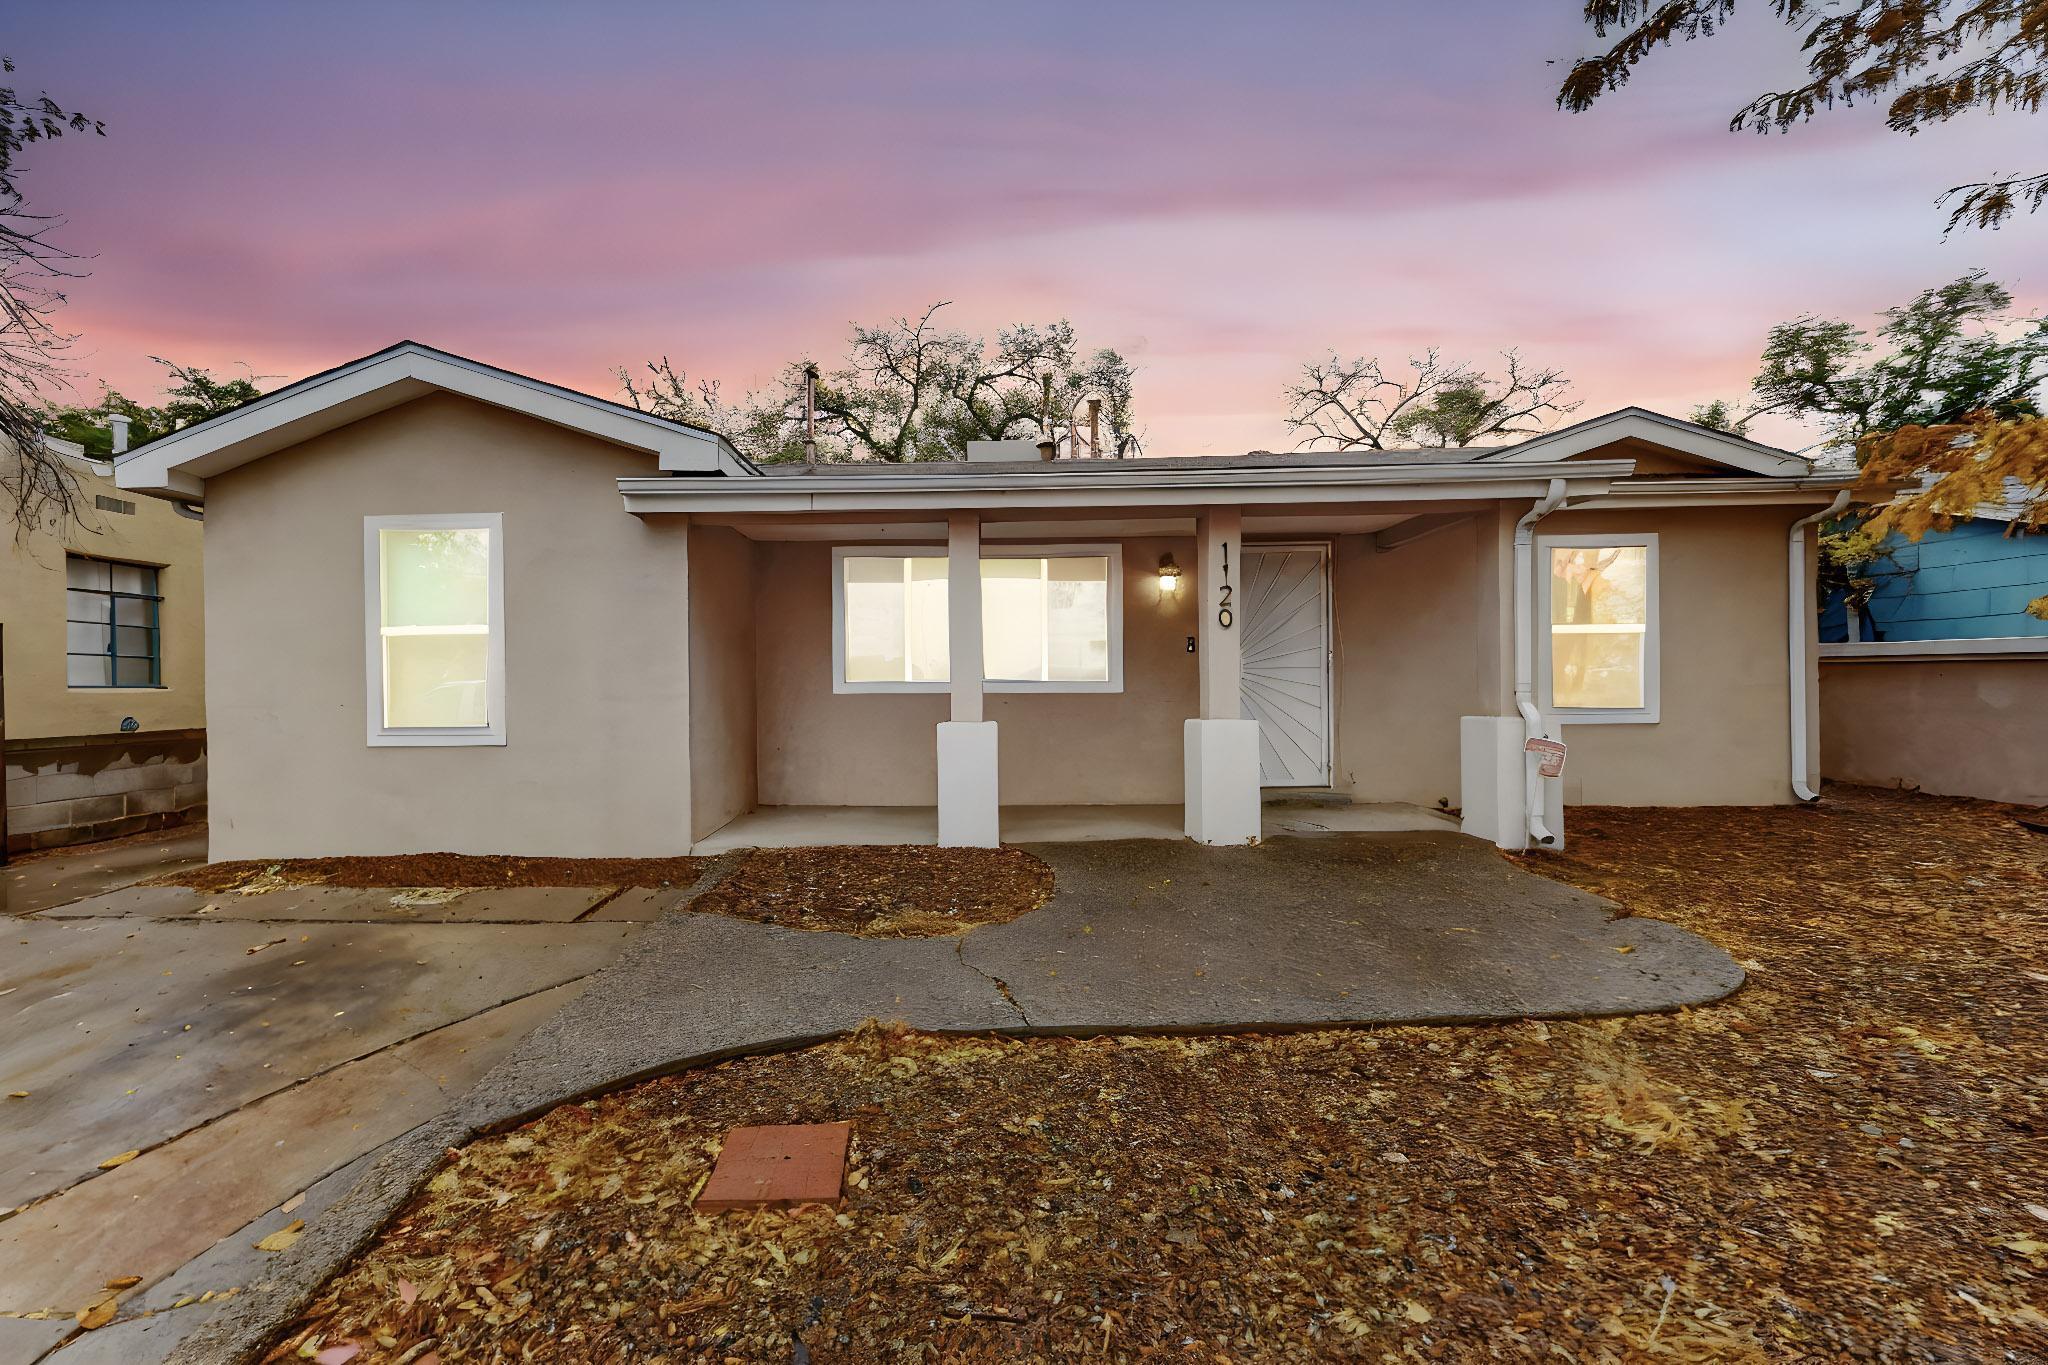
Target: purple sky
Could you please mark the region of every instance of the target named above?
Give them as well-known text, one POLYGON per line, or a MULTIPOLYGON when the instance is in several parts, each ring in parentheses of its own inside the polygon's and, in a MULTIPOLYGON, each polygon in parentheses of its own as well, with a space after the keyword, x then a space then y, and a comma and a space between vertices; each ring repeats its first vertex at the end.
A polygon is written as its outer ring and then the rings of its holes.
POLYGON ((2048 215, 1943 242, 1932 196, 1955 181, 2036 168, 2048 121, 1971 118, 1908 141, 1861 107, 1780 138, 1725 133, 1733 108, 1799 72, 1793 37, 1758 5, 1721 38, 1662 55, 1642 86, 1575 117, 1552 106, 1561 63, 1591 46, 1574 0, 1426 0, 1373 4, 892 4, 121 5, 55 6, 9 23, 18 82, 106 119, 108 137, 34 148, 26 162, 31 207, 64 214, 63 243, 94 257, 65 314, 77 367, 135 393, 155 390, 149 355, 290 379, 409 337, 589 391, 614 394, 610 368, 662 354, 737 391, 763 382, 793 354, 837 355, 849 320, 879 320, 945 297, 960 327, 1071 317, 1088 345, 1116 345, 1139 365, 1139 413, 1152 454, 1286 448, 1280 391, 1303 360, 1333 349, 1392 358, 1430 344, 1479 362, 1506 345, 1573 375, 1588 413, 1634 402, 1671 411, 1744 391, 1768 325, 1807 310, 1861 317, 1982 264, 2035 308, 2048 308, 2048 215))

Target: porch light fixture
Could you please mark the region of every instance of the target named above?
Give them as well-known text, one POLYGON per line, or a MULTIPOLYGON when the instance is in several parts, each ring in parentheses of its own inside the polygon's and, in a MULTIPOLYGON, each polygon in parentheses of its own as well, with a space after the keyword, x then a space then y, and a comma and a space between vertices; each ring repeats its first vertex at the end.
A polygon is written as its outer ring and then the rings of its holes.
POLYGON ((1159 562, 1158 575, 1159 585, 1162 596, 1171 596, 1177 593, 1183 570, 1174 562, 1173 555, 1169 552, 1162 555, 1159 562))

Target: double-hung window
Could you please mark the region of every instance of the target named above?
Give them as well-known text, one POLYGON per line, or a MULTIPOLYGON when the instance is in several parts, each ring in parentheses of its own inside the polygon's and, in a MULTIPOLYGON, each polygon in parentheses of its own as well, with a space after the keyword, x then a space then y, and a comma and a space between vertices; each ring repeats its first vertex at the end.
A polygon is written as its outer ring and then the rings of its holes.
POLYGON ((370 744, 430 746, 504 744, 503 523, 498 513, 369 517, 365 519, 365 558, 368 736, 370 744))
POLYGON ((1538 633, 1545 708, 1565 723, 1655 723, 1659 715, 1658 546, 1655 534, 1619 535, 1564 535, 1539 537, 1540 562, 1547 568, 1547 619, 1538 633))
MULTIPOLYGON (((1038 547, 985 546, 979 568, 984 686, 991 691, 1121 691, 1121 551, 1119 545, 1038 547)), ((834 553, 834 690, 840 692, 938 691, 950 680, 949 561, 943 549, 843 548, 834 553)))
POLYGON ((66 685, 75 688, 162 687, 159 573, 156 567, 71 555, 66 555, 66 685))

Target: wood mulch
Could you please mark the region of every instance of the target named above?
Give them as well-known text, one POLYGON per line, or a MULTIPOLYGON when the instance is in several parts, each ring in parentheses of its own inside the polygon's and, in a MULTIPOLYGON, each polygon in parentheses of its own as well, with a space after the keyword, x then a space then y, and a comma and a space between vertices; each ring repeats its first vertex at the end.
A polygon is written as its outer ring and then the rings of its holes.
POLYGON ((257 891, 307 885, 359 888, 619 887, 687 886, 697 880, 711 860, 702 857, 632 858, 575 858, 427 853, 421 854, 217 862, 164 875, 149 884, 189 886, 205 892, 257 891))
POLYGON ((1040 906, 1052 893, 1053 875, 1046 863, 1020 850, 898 846, 761 849, 749 853, 731 874, 691 904, 691 910, 723 914, 797 929, 834 931, 879 938, 926 937, 962 933, 977 926, 1007 922, 1040 906))
POLYGON ((734 1060, 571 1106, 464 1149, 322 1293, 267 1357, 276 1363, 355 1343, 359 1365, 426 1360, 949 1362, 1077 1360, 2042 1361, 2048 1347, 2048 840, 1981 803, 1832 787, 1819 810, 1574 811, 1568 851, 1527 865, 1716 939, 1746 964, 1751 982, 1727 1002, 1675 1015, 1472 1027, 1401 1027, 1190 1039, 954 1039, 877 1029, 799 1052, 734 1060), (843 1120, 855 1133, 844 1208, 697 1217, 688 1203, 732 1125, 843 1120))

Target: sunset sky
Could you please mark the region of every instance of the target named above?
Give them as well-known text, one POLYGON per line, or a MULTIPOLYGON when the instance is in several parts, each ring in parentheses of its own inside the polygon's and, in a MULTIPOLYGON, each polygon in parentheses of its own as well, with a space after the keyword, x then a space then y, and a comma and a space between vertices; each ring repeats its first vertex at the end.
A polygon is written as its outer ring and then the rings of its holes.
POLYGON ((92 258, 61 320, 81 337, 72 365, 139 396, 157 389, 151 354, 283 382, 409 337, 598 394, 617 393, 610 369, 661 354, 736 391, 760 384, 797 353, 836 357, 850 320, 881 320, 945 298, 963 328, 1071 317, 1087 344, 1118 346, 1139 365, 1138 418, 1155 455, 1287 447, 1281 390, 1302 361, 1333 349, 1393 358, 1431 344, 1478 362, 1507 345, 1573 376, 1587 414, 1632 402, 1671 411, 1744 392, 1767 326, 1807 310, 1861 318, 1982 264, 2033 308, 2048 308, 2048 214, 1944 241, 1934 195, 1956 181, 2040 168, 2048 118, 1977 117, 1907 140, 1862 107, 1777 138, 1727 133, 1727 117, 1749 96, 1797 77, 1796 39, 1760 6, 1715 40, 1662 54, 1637 86, 1576 117, 1552 104, 1564 64, 1593 45, 1574 0, 1418 0, 1378 3, 584 5, 48 5, 10 18, 5 44, 21 84, 105 119, 108 137, 33 147, 25 161, 30 207, 66 217, 59 241, 92 258))

